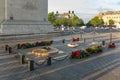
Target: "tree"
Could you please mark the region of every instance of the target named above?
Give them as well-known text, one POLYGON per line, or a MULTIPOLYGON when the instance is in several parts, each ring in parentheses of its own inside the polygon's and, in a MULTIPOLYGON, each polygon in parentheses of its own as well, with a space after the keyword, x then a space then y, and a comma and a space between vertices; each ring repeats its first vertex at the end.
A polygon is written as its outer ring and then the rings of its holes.
POLYGON ((109 25, 111 26, 115 23, 114 22, 111 18, 109 21, 109 25))
POLYGON ((79 19, 79 25, 81 26, 85 25, 83 20, 81 19, 79 19))
POLYGON ((102 25, 103 27, 104 23, 103 19, 100 19, 100 25, 102 25))
MULTIPOLYGON (((60 25, 69 26, 80 26, 84 25, 84 21, 75 15, 74 17, 69 19, 70 18, 66 18, 60 17, 62 18, 58 17, 55 17, 58 15, 53 13, 55 12, 51 12, 51 13, 48 14, 48 20, 55 26, 62 26, 60 25)), ((57 14, 58 12, 59 11, 56 12, 57 14)), ((69 13, 71 13, 70 10, 69 13)), ((74 11, 71 12, 74 13, 74 11)))
POLYGON ((48 14, 48 19, 53 25, 55 21, 55 16, 54 12, 52 12, 48 14))
POLYGON ((76 16, 75 16, 71 19, 72 25, 73 26, 80 26, 84 25, 84 23, 82 19, 80 19, 76 16))
POLYGON ((63 20, 63 24, 64 26, 68 26, 72 24, 71 23, 70 19, 65 18, 61 19, 63 20))
POLYGON ((94 25, 94 27, 99 25, 103 24, 103 20, 98 18, 98 16, 96 16, 90 20, 90 24, 94 25))
POLYGON ((68 19, 68 25, 69 27, 72 26, 72 22, 71 19, 68 19))
POLYGON ((85 25, 89 27, 92 26, 93 26, 89 20, 87 24, 85 25))
POLYGON ((60 18, 59 18, 55 20, 54 25, 57 26, 61 26, 62 25, 64 21, 60 18))

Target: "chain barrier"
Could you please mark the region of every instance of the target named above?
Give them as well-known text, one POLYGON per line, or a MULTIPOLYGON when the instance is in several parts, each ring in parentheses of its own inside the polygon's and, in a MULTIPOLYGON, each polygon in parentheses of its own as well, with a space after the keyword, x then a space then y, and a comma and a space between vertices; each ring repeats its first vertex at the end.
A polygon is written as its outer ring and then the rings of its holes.
POLYGON ((84 34, 87 34, 87 32, 83 31, 84 34))
POLYGON ((17 48, 17 45, 10 47, 12 46, 6 45, 5 46, 5 51, 8 51, 10 55, 12 53, 17 53, 17 51, 15 50, 17 50, 16 46, 17 48))
POLYGON ((120 32, 119 28, 118 30, 117 28, 116 30, 120 32))
POLYGON ((21 58, 20 57, 19 54, 16 54, 15 57, 17 59, 21 58))
POLYGON ((47 61, 47 59, 45 59, 42 63, 38 63, 34 61, 35 65, 40 66, 46 63, 47 61))
POLYGON ((82 33, 82 34, 86 32, 82 31, 77 31, 79 32, 71 31, 74 33, 78 33, 76 34, 82 33))
POLYGON ((17 45, 16 45, 12 47, 12 53, 16 54, 17 52, 17 45))
POLYGON ((14 49, 17 49, 17 45, 16 45, 10 48, 14 49))
MULTIPOLYGON (((34 61, 34 64, 38 66, 44 65, 46 62, 48 66, 49 64, 49 60, 47 59, 46 59, 41 63, 39 63, 34 61)), ((59 59, 51 58, 51 60, 56 61, 62 61, 70 57, 68 56, 70 55, 66 55, 65 57, 60 59, 59 57, 59 59)), ((50 60, 50 65, 51 65, 51 61, 50 60)))
POLYGON ((101 33, 95 32, 95 34, 99 34, 101 33))

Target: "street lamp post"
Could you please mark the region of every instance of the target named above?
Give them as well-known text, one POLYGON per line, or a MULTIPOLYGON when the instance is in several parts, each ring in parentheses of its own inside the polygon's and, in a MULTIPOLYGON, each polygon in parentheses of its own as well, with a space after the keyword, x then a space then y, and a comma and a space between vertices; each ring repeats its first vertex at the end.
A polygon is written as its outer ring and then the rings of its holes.
POLYGON ((112 43, 112 27, 110 27, 110 43, 112 43))
POLYGON ((80 38, 83 39, 82 36, 82 29, 80 29, 80 38))
POLYGON ((112 43, 112 27, 114 23, 115 22, 111 19, 110 21, 109 19, 110 31, 110 43, 112 43))
POLYGON ((94 26, 93 35, 93 43, 95 40, 95 28, 94 26))

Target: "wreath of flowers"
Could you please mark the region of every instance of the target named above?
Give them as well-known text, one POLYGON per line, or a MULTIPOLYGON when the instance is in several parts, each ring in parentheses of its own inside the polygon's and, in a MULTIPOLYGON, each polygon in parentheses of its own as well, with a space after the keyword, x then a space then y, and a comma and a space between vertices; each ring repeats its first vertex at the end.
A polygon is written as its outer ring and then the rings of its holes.
POLYGON ((39 41, 41 42, 37 42, 27 43, 19 44, 19 49, 24 49, 31 48, 39 46, 48 46, 52 44, 54 42, 52 41, 39 41))
POLYGON ((79 59, 84 58, 96 53, 101 53, 103 50, 102 46, 96 46, 98 47, 93 46, 92 47, 81 50, 79 50, 72 52, 70 57, 72 58, 76 58, 79 59))

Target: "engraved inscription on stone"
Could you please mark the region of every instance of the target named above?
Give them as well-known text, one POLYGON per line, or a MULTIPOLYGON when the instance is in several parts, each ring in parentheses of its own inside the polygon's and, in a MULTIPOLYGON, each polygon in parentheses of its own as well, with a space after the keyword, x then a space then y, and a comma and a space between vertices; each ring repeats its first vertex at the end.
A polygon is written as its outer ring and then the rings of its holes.
POLYGON ((39 5, 38 0, 27 0, 29 1, 25 1, 25 6, 24 4, 23 9, 30 10, 37 10, 39 5))

